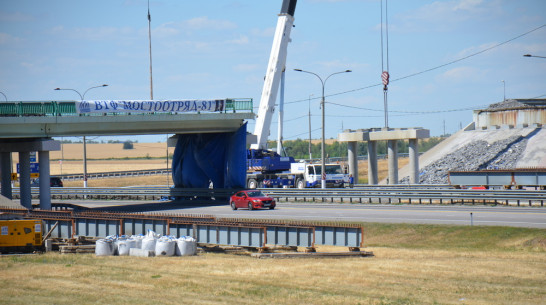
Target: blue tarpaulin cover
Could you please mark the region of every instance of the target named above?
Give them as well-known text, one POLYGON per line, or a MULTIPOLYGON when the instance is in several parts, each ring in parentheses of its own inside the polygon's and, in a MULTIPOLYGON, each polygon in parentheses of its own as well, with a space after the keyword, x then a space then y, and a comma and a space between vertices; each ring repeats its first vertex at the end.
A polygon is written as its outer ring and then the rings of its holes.
POLYGON ((183 134, 179 135, 172 162, 172 174, 175 187, 186 188, 208 188, 212 181, 214 188, 244 188, 246 184, 246 123, 235 132, 225 133, 183 134))

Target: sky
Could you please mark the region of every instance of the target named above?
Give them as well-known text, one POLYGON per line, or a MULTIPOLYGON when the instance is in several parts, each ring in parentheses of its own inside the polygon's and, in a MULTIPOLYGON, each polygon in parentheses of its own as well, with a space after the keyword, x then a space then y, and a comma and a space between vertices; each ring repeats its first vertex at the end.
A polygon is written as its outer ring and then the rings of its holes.
MULTIPOLYGON (((546 98, 546 59, 522 55, 546 56, 546 0, 474 0, 420 1, 390 0, 385 10, 385 0, 298 0, 286 64, 284 106, 284 140, 308 139, 310 111, 312 139, 321 138, 321 82, 314 75, 293 71, 298 68, 316 73, 324 79, 330 74, 349 69, 353 72, 334 75, 325 84, 326 138, 335 138, 342 130, 385 127, 384 97, 380 73, 388 68, 391 82, 388 88, 388 126, 393 128, 422 127, 430 130, 432 136, 455 132, 472 121, 472 109, 480 109, 509 98, 546 98)), ((84 99, 150 99, 150 84, 147 0, 105 0, 83 1, 59 0, 1 0, 0 8, 0 90, 9 101, 75 100, 80 98, 75 92, 52 90, 58 87, 75 89, 82 94, 87 88, 104 84, 109 86, 88 91, 84 99)), ((265 74, 282 1, 228 0, 175 1, 150 0, 154 99, 252 98, 257 114, 265 74)), ((163 136, 121 137, 146 142, 165 141, 163 136)), ((276 140, 278 120, 275 113, 269 139, 276 140)), ((248 123, 248 131, 254 131, 255 120, 248 123)))

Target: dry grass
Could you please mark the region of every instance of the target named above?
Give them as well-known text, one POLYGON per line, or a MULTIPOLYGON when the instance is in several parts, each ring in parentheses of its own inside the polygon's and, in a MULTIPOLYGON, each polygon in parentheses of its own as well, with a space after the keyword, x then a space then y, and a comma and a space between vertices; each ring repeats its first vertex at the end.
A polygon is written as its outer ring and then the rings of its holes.
MULTIPOLYGON (((89 179, 88 180, 88 187, 116 187, 139 186, 173 186, 172 175, 154 175, 152 176, 140 176, 120 178, 89 179)), ((83 187, 83 181, 71 181, 65 180, 62 184, 66 187, 83 187)))
MULTIPOLYGON (((360 161, 358 164, 358 179, 359 183, 367 183, 368 179, 368 165, 367 161, 360 161)), ((379 159, 378 162, 378 177, 379 181, 380 181, 388 177, 388 159, 379 159)), ((409 158, 398 158, 398 167, 399 169, 403 167, 409 163, 409 158)))
MULTIPOLYGON (((128 160, 88 160, 87 165, 87 172, 90 173, 136 170, 153 169, 171 168, 171 159, 168 165, 165 159, 130 159, 128 160)), ((62 161, 62 173, 61 170, 61 163, 57 161, 53 161, 50 163, 51 175, 83 173, 83 161, 79 160, 80 161, 62 161)))
MULTIPOLYGON (((47 253, 43 255, 0 256, 0 304, 104 304, 362 304, 544 304, 546 300, 546 235, 544 230, 512 228, 466 228, 451 226, 389 224, 365 224, 365 241, 375 256, 370 258, 260 260, 248 257, 220 254, 201 254, 195 257, 173 258, 96 257, 92 255, 47 253)), ((164 143, 144 143, 143 146, 158 146, 141 150, 135 143, 135 151, 123 151, 120 144, 88 144, 89 158, 131 157, 165 157, 164 143)), ((166 167, 166 159, 92 160, 88 162, 88 172, 161 168, 166 167)), ((168 185, 169 176, 147 176, 116 179, 89 180, 89 186, 168 185)), ((80 143, 64 146, 65 159, 81 159, 80 143)), ((82 173, 81 161, 63 161, 63 173, 82 173)), ((367 178, 367 163, 359 164, 360 179, 367 178)), ((381 160, 379 165, 381 178, 386 176, 386 160, 381 160)), ((52 161, 52 174, 60 174, 60 164, 52 161)), ((81 186, 81 181, 73 182, 65 181, 65 186, 81 186)), ((323 248, 327 250, 341 251, 346 248, 323 248)), ((401 158, 400 167, 407 161, 401 158)))
MULTIPOLYGON (((133 143, 134 148, 125 150, 122 143, 110 144, 87 144, 86 147, 88 159, 130 158, 145 158, 147 157, 156 158, 160 157, 165 159, 167 151, 166 143, 133 143)), ((83 143, 73 143, 71 144, 62 144, 62 150, 58 151, 52 151, 50 154, 50 160, 58 160, 62 159, 67 160, 83 160, 83 143)), ((18 154, 13 154, 14 162, 18 162, 18 154)), ((169 154, 172 155, 174 151, 174 147, 169 147, 169 154)))
POLYGON ((546 296, 546 288, 543 284, 546 277, 546 257, 543 252, 468 251, 432 250, 375 247, 367 249, 374 251, 375 257, 339 259, 271 259, 261 260, 248 257, 219 254, 201 254, 195 257, 167 257, 145 258, 123 257, 96 257, 90 254, 52 254, 18 257, 0 257, 1 304, 82 304, 97 303, 120 304, 377 304, 543 304, 546 296))

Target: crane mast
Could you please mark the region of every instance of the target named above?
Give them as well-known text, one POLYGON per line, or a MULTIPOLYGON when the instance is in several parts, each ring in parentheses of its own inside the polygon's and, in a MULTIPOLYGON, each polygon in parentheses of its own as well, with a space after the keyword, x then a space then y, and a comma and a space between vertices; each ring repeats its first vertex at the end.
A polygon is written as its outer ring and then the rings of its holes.
POLYGON ((270 127, 280 82, 282 73, 285 66, 287 54, 287 47, 290 40, 290 35, 294 20, 294 14, 297 0, 283 0, 283 2, 276 29, 265 78, 258 112, 256 122, 254 133, 257 137, 257 143, 251 145, 251 149, 267 149, 267 142, 270 131, 270 127))

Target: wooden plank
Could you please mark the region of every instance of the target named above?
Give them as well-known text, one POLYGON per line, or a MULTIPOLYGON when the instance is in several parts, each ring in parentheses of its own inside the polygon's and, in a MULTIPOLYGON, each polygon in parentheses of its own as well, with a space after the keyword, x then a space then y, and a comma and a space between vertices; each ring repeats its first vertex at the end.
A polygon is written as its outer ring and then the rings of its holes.
POLYGON ((281 253, 252 253, 250 257, 261 258, 333 258, 356 257, 363 257, 374 256, 373 252, 365 251, 352 251, 348 252, 303 252, 281 253))

